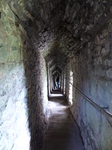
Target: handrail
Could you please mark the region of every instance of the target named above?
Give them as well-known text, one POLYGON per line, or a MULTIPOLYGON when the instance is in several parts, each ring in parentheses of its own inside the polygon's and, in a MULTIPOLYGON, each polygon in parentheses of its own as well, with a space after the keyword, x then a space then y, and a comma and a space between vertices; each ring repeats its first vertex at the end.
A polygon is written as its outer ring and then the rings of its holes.
POLYGON ((75 86, 69 81, 70 84, 77 90, 79 94, 83 96, 93 107, 94 105, 94 109, 95 108, 100 112, 105 115, 105 116, 111 125, 112 127, 112 120, 109 119, 112 119, 112 114, 108 111, 104 109, 108 109, 108 107, 101 107, 94 102, 84 94, 75 86))

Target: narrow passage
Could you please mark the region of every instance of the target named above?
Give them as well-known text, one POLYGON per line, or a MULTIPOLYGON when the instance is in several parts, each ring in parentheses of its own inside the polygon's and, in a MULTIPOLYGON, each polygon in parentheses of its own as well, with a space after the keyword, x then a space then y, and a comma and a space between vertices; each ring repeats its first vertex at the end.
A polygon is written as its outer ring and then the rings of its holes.
POLYGON ((73 119, 71 114, 69 110, 69 107, 62 94, 58 91, 54 91, 50 98, 49 105, 50 114, 49 119, 49 124, 48 129, 45 135, 45 138, 43 150, 84 150, 84 148, 82 140, 80 136, 80 132, 77 126, 77 125, 73 119))

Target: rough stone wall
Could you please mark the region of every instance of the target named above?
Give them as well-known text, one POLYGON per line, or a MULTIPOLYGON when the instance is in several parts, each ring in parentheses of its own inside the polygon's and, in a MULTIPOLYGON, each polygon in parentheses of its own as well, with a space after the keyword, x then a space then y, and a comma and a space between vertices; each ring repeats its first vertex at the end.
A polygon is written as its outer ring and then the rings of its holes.
POLYGON ((53 77, 52 70, 50 70, 50 77, 49 75, 50 81, 50 91, 51 93, 54 88, 53 77))
MULTIPOLYGON (((46 106, 47 108, 47 76, 46 65, 43 53, 39 52, 44 48, 41 42, 32 36, 32 39, 28 34, 19 23, 18 24, 13 13, 11 11, 8 5, 4 1, 0 1, 0 10, 1 14, 0 23, 0 132, 1 130, 0 137, 0 150, 18 150, 23 149, 27 150, 29 149, 33 150, 42 149, 43 137, 44 129, 46 126, 47 121, 46 119, 47 111, 46 106)), ((42 40, 42 38, 44 37, 40 36, 42 40)))
POLYGON ((63 90, 64 86, 64 73, 62 71, 60 78, 60 88, 63 94, 64 88, 63 90))
MULTIPOLYGON (((74 80, 73 84, 88 97, 101 107, 109 107, 108 111, 112 114, 112 100, 111 102, 112 94, 112 49, 111 45, 112 45, 111 39, 112 31, 112 22, 110 21, 108 25, 98 34, 97 35, 93 41, 89 42, 85 48, 84 47, 83 52, 80 53, 72 59, 73 71, 74 80)), ((105 149, 111 150, 112 148, 112 125, 107 118, 89 103, 73 88, 73 104, 71 107, 71 111, 79 126, 81 130, 81 132, 85 145, 85 149, 94 150, 107 150, 105 149)), ((66 89, 69 89, 69 85, 68 83, 66 89)), ((68 71, 69 73, 69 68, 68 71)))
POLYGON ((66 85, 65 90, 65 95, 67 99, 67 100, 69 104, 69 91, 70 93, 69 89, 70 85, 69 81, 70 77, 70 63, 68 63, 65 68, 65 71, 64 71, 66 75, 65 82, 66 80, 65 87, 66 85))
MULTIPOLYGON (((47 101, 46 94, 47 96, 47 91, 46 72, 44 59, 45 55, 48 63, 51 61, 53 62, 49 69, 51 69, 54 65, 61 68, 63 71, 63 68, 70 58, 74 57, 74 55, 78 54, 78 56, 74 58, 73 62, 75 63, 75 67, 74 74, 74 84, 80 89, 89 97, 96 101, 98 103, 106 106, 110 105, 109 110, 111 113, 111 93, 110 89, 111 85, 111 54, 109 50, 108 54, 108 58, 105 54, 111 46, 111 33, 109 34, 105 29, 100 37, 98 34, 106 26, 112 15, 112 1, 110 0, 104 1, 96 0, 92 1, 88 0, 80 1, 82 0, 73 0, 65 1, 61 0, 52 2, 51 0, 46 1, 34 0, 33 1, 29 0, 6 0, 15 15, 18 22, 13 22, 16 26, 20 27, 19 22, 24 28, 27 34, 26 37, 23 36, 24 43, 23 48, 25 73, 27 90, 27 101, 29 124, 31 136, 31 145, 32 149, 41 149, 43 136, 43 130, 45 118, 44 114, 46 111, 47 101), (108 35, 106 43, 102 35, 106 37, 108 35), (94 38, 96 35, 96 40, 93 42, 91 42, 94 38), (100 57, 99 58, 99 53, 105 55, 100 57), (106 92, 105 84, 106 84, 108 91, 106 92), (105 97, 106 102, 101 100, 105 97), (89 47, 84 48, 88 44, 89 47), (93 64, 97 61, 97 65, 93 64), (110 40, 108 47, 108 40, 110 40), (98 44, 100 40, 101 44, 98 44)), ((89 137, 85 142, 86 147, 91 148, 91 143, 93 143, 93 148, 102 148, 102 144, 96 144, 103 142, 104 148, 106 144, 102 141, 104 137, 108 137, 105 132, 105 136, 102 135, 104 130, 99 128, 99 141, 101 138, 101 142, 98 142, 93 137, 98 137, 93 131, 97 131, 92 126, 91 120, 93 120, 89 115, 89 119, 81 120, 83 113, 81 113, 85 104, 84 114, 87 116, 85 112, 88 109, 85 107, 91 108, 91 113, 93 108, 87 106, 86 101, 83 106, 81 101, 76 102, 75 106, 75 98, 74 101, 74 108, 72 108, 72 112, 76 110, 73 109, 78 105, 76 113, 74 112, 78 123, 80 126, 82 131, 83 137, 89 137), (84 134, 83 132, 83 128, 80 122, 84 125, 84 134), (89 128, 91 132, 89 134, 89 128), (86 131, 86 126, 88 128, 86 131)), ((9 29, 4 19, 4 24, 3 24, 6 28, 2 31, 3 33, 5 29, 8 37, 11 31, 12 25, 12 23, 9 29)), ((67 80, 66 85, 66 94, 69 99, 69 84, 67 80)), ((67 78, 70 74, 70 69, 68 64, 66 76, 67 78)), ((79 94, 74 91, 74 97, 76 96, 76 100, 80 98, 79 94)), ((111 30, 111 22, 108 29, 109 33, 111 30)), ((16 37, 19 34, 16 34, 17 30, 13 32, 16 37)), ((48 88, 50 92, 50 82, 48 82, 48 88)), ((10 17, 10 13, 6 13, 9 15, 10 20, 15 17, 10 17)), ((102 128, 104 129, 106 123, 103 123, 102 128)), ((11 42, 7 41, 10 43, 8 47, 11 47, 11 42)), ((4 32, 3 35, 3 39, 5 39, 4 32)), ((109 139, 107 143, 111 143, 109 139)), ((17 57, 16 62, 20 57, 17 57)), ((8 12, 6 8, 5 13, 8 12)), ((6 51, 4 49, 3 53, 6 51)), ((8 53, 11 52, 7 50, 8 53)), ((95 113, 95 110, 92 112, 95 113)), ((110 132, 110 126, 109 129, 110 132)))
POLYGON ((47 36, 45 35, 49 32, 54 33, 54 36, 58 35, 57 36, 53 43, 50 41, 51 44, 49 48, 49 53, 50 51, 49 58, 53 60, 54 60, 54 64, 63 68, 68 60, 75 54, 83 50, 83 46, 84 46, 95 37, 97 33, 100 32, 111 18, 112 14, 112 1, 110 0, 82 0, 84 1, 78 0, 68 0, 70 1, 64 0, 66 1, 60 0, 54 1, 50 0, 44 1, 36 0, 30 1, 32 0, 6 0, 12 10, 17 18, 19 23, 23 25, 25 29, 31 31, 28 35, 32 38, 31 34, 32 30, 34 31, 38 39, 38 35, 44 33, 46 33, 42 36, 47 38, 41 38, 40 42, 41 44, 45 43, 47 45, 49 41, 48 40, 48 36, 47 36))
POLYGON ((43 138, 44 130, 46 126, 47 122, 47 117, 46 119, 47 113, 47 100, 48 102, 47 95, 47 73, 45 60, 43 56, 43 53, 40 52, 41 47, 39 45, 39 39, 36 39, 35 36, 32 36, 32 38, 27 38, 29 39, 25 42, 24 46, 26 50, 25 52, 24 50, 24 55, 26 56, 25 67, 27 81, 28 95, 28 106, 29 120, 29 124, 31 135, 31 149, 34 150, 39 149, 41 150, 42 148, 43 142, 43 138))
POLYGON ((18 25, 13 14, 4 0, 1 0, 0 3, 0 149, 3 150, 18 150, 23 149, 28 150, 30 147, 30 135, 28 118, 27 99, 27 93, 25 71, 24 67, 23 44, 21 38, 21 32, 25 33, 21 26, 18 25))
POLYGON ((41 70, 40 68, 41 74, 41 88, 42 86, 41 90, 43 91, 41 91, 42 93, 41 95, 42 97, 43 106, 42 104, 43 107, 43 112, 46 117, 47 109, 47 103, 48 105, 47 101, 48 103, 48 98, 47 85, 47 72, 46 63, 44 57, 42 53, 40 53, 40 64, 41 70))
POLYGON ((66 82, 67 84, 66 79, 66 73, 64 68, 63 73, 63 93, 65 96, 66 86, 66 82))

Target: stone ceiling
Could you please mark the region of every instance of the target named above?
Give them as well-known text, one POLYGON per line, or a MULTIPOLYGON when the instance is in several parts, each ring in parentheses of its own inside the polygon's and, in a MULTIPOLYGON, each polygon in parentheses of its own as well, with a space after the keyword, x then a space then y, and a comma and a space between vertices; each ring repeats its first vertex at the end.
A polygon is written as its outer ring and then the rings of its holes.
POLYGON ((112 17, 112 1, 110 0, 56 0, 6 0, 6 1, 15 15, 18 22, 19 23, 23 26, 26 31, 28 36, 33 40, 37 41, 39 48, 40 46, 40 51, 44 51, 45 57, 47 62, 51 61, 52 59, 52 63, 50 64, 51 68, 55 68, 52 66, 59 66, 63 68, 63 67, 69 60, 72 57, 76 54, 80 53, 80 51, 82 51, 89 41, 93 40, 97 33, 99 33, 102 29, 106 27, 107 23, 112 17))

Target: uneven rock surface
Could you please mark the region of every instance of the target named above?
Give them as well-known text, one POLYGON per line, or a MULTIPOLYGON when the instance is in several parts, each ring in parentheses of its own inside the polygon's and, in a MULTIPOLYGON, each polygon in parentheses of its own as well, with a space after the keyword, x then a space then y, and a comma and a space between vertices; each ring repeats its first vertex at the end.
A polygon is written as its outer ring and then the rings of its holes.
POLYGON ((48 129, 45 135, 44 147, 43 150, 84 150, 84 148, 82 140, 80 136, 80 132, 77 125, 73 119, 71 114, 69 110, 68 104, 67 103, 61 94, 57 94, 58 97, 55 96, 57 95, 53 93, 53 96, 49 102, 50 115, 49 118, 49 124, 48 129))
MULTIPOLYGON (((47 104, 49 95, 54 87, 53 77, 58 73, 61 81, 60 86, 68 101, 71 106, 71 112, 77 123, 80 128, 85 147, 86 150, 112 150, 112 71, 112 0, 51 0, 0 0, 0 150, 41 150, 43 143, 43 136, 47 121, 47 104), (94 102, 103 109, 108 109, 109 115, 109 119, 103 115, 92 106, 74 89, 72 85, 76 86, 81 91, 94 102), (69 82, 73 82, 71 86, 69 82)), ((64 129, 63 135, 65 131, 69 129, 68 125, 66 121, 69 115, 65 115, 67 111, 61 112, 57 115, 58 109, 56 105, 57 110, 51 115, 48 133, 53 131, 59 127, 64 129), (60 121, 65 121, 66 124, 61 124, 60 121), (52 116, 54 119, 56 123, 52 122, 52 116), (59 118, 61 113, 62 118, 59 118), (58 123, 62 125, 57 126, 58 123)), ((61 132, 59 132, 59 136, 61 136, 61 132)), ((74 137, 74 143, 76 141, 74 137)))

